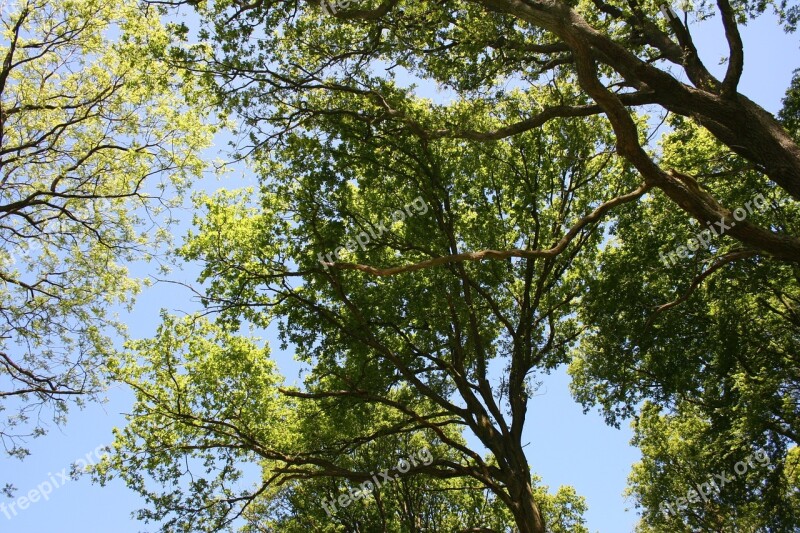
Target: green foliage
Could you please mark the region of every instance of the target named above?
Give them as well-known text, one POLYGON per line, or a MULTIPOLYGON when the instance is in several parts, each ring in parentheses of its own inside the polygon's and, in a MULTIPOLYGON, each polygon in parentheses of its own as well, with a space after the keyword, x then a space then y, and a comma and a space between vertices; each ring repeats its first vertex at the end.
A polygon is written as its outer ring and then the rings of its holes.
MULTIPOLYGON (((599 259, 601 266, 582 302, 578 318, 589 328, 570 367, 576 397, 587 409, 597 405, 609 423, 619 425, 625 418, 634 417, 635 444, 641 448, 644 460, 633 470, 631 492, 643 511, 642 531, 726 531, 735 528, 742 531, 786 530, 799 522, 795 480, 782 474, 798 436, 797 370, 798 326, 796 307, 800 294, 796 267, 753 255, 728 236, 706 235, 708 243, 682 256, 668 254, 706 230, 675 210, 663 196, 656 195, 634 209, 621 209, 612 237, 599 259), (691 505, 689 511, 666 516, 658 506, 686 494, 689 488, 720 472, 733 471, 734 464, 761 446, 771 458, 771 468, 756 469, 723 490, 716 500, 691 505)), ((727 153, 690 122, 676 121, 673 132, 663 139, 663 157, 681 171, 707 177, 715 195, 733 208, 751 205, 747 218, 795 235, 800 228, 800 211, 777 190, 764 187, 742 161, 727 153), (760 193, 765 201, 753 200, 760 193)))
MULTIPOLYGON (((219 337, 212 348, 192 348, 192 341, 212 331, 170 333, 179 327, 169 317, 155 340, 131 345, 130 363, 121 366, 116 377, 139 391, 130 423, 117 441, 117 455, 103 476, 119 474, 151 503, 141 516, 175 527, 207 531, 236 527, 240 508, 246 531, 316 528, 326 531, 372 530, 385 522, 390 531, 417 531, 421 521, 438 532, 483 527, 503 531, 522 520, 517 500, 533 504, 553 531, 583 531, 584 501, 566 486, 551 494, 530 471, 517 435, 522 430, 526 405, 542 376, 567 361, 569 350, 580 332, 571 309, 584 281, 570 273, 573 262, 590 260, 602 241, 603 232, 595 223, 577 222, 604 201, 635 188, 635 178, 626 168, 613 164, 607 150, 612 135, 599 121, 553 122, 538 132, 490 145, 452 139, 433 145, 391 134, 394 124, 368 125, 344 113, 317 117, 314 130, 289 135, 282 150, 257 154, 256 168, 263 180, 259 192, 245 190, 197 196, 195 226, 180 253, 185 259, 202 261, 205 305, 219 313, 215 328, 229 336, 249 323, 264 328, 274 324, 308 371, 302 386, 281 388, 267 379, 244 382, 237 376, 196 367, 196 357, 221 357, 232 340, 219 337), (373 231, 367 243, 341 252, 350 264, 384 265, 411 263, 467 250, 551 247, 578 223, 561 256, 449 265, 396 276, 369 278, 361 271, 320 264, 319 256, 373 231), (331 501, 408 452, 428 447, 436 460, 413 470, 369 501, 357 502, 332 518, 321 507, 323 497, 331 501), (213 464, 206 451, 212 444, 219 461, 230 466, 231 479, 202 477, 202 491, 168 488, 186 464, 213 464), (256 397, 284 403, 291 416, 277 424, 230 405, 244 391, 256 397), (257 454, 262 475, 246 496, 225 488, 253 458, 257 454), (202 381, 237 384, 238 389, 195 391, 181 381, 202 371, 202 381), (467 429, 491 452, 484 458, 464 441, 467 429), (145 487, 146 472, 167 489, 165 493, 145 487), (409 205, 402 219, 392 214, 409 205), (224 499, 233 505, 209 505, 224 499)), ((440 108, 395 88, 395 100, 433 124, 469 116, 474 124, 497 125, 493 114, 516 112, 502 107, 488 111, 466 104, 440 108)), ((368 107, 364 96, 337 97, 336 106, 368 107)))
POLYGON ((125 262, 152 258, 169 239, 170 210, 180 204, 180 193, 207 166, 198 153, 209 144, 212 128, 207 124, 208 104, 194 81, 160 59, 175 41, 160 23, 160 12, 134 2, 83 0, 24 0, 6 7, 1 14, 0 58, 0 221, 0 322, 0 410, 9 413, 0 424, 0 435, 7 452, 22 458, 27 454, 24 437, 42 435, 41 407, 52 408, 56 422, 63 422, 70 401, 96 397, 104 387, 99 368, 113 351, 111 335, 125 332, 123 326, 111 311, 118 305, 129 306, 142 283, 130 277, 125 262))
POLYGON ((795 71, 791 84, 786 92, 786 96, 783 100, 783 106, 779 114, 781 121, 784 126, 793 136, 796 140, 800 139, 800 72, 795 71))
MULTIPOLYGON (((772 116, 738 92, 743 49, 737 26, 772 7, 791 25, 792 7, 768 2, 698 2, 687 7, 686 23, 665 16, 660 2, 422 2, 363 0, 329 17, 318 2, 200 2, 198 44, 169 50, 169 58, 200 71, 222 110, 239 114, 242 135, 237 154, 249 160, 260 181, 258 189, 197 196, 195 227, 179 254, 202 265, 203 303, 218 319, 202 335, 232 335, 248 326, 277 327, 284 349, 291 346, 305 373, 302 385, 280 388, 276 379, 263 379, 254 392, 292 413, 285 433, 269 433, 245 411, 229 433, 226 398, 242 394, 228 388, 201 400, 163 372, 153 344, 134 345, 129 357, 149 360, 145 375, 125 364, 117 377, 139 390, 162 389, 138 396, 135 414, 103 476, 120 474, 150 502, 143 516, 181 529, 392 530, 472 528, 581 531, 584 502, 569 488, 546 492, 533 472, 538 458, 522 449, 528 402, 549 371, 570 364, 575 396, 588 409, 597 405, 612 425, 633 417, 644 458, 632 475, 632 494, 643 510, 643 530, 749 527, 796 528, 792 442, 797 443, 797 314, 798 214, 800 150, 772 116), (754 471, 692 516, 662 517, 659 502, 685 494, 693 481, 684 472, 714 474, 757 446, 764 448, 773 466, 754 471), (379 494, 386 504, 358 501, 337 518, 327 516, 317 499, 336 498, 405 451, 425 445, 437 458, 379 494), (724 80, 714 77, 700 61, 687 21, 721 17, 730 54, 724 80), (197 460, 210 468, 220 460, 227 471, 186 490, 170 486, 197 460), (748 205, 746 221, 694 248, 681 248, 692 238, 748 205), (260 478, 242 493, 228 488, 255 458, 260 478), (416 83, 442 89, 433 100, 420 97, 416 83), (392 220, 394 212, 419 200, 426 207, 392 220), (207 440, 220 444, 224 458, 209 457, 207 440), (165 487, 148 490, 143 481, 148 474, 165 487), (185 443, 161 450, 162 440, 185 443)), ((166 357, 176 367, 196 358, 189 335, 166 357)), ((794 96, 790 93, 783 119, 791 131, 794 96)))
POLYGON ((160 508, 176 502, 206 510, 209 515, 197 520, 166 522, 164 526, 169 531, 176 523, 182 531, 215 531, 204 526, 207 522, 216 523, 243 493, 235 486, 243 474, 237 466, 243 461, 257 461, 272 456, 272 449, 288 449, 296 438, 297 421, 292 404, 277 394, 276 387, 283 382, 269 358, 269 351, 256 340, 239 337, 196 316, 188 316, 181 320, 165 315, 155 339, 129 342, 128 350, 108 363, 113 378, 131 384, 137 397, 130 425, 116 433, 115 451, 119 452, 96 467, 97 476, 104 484, 117 470, 129 486, 138 491, 154 506, 156 510, 140 512, 139 518, 147 521, 163 519, 160 508), (160 494, 147 490, 150 480, 171 487, 168 493, 160 494), (193 476, 186 469, 188 459, 205 474, 193 476))
POLYGON ((704 412, 687 403, 682 403, 675 414, 660 415, 658 406, 646 403, 634 426, 634 443, 642 450, 643 460, 633 467, 630 491, 644 510, 643 520, 638 529, 643 532, 674 531, 783 531, 797 522, 800 503, 797 496, 794 460, 798 449, 794 447, 786 453, 770 455, 759 447, 762 443, 744 439, 734 444, 714 423, 708 424, 704 412))

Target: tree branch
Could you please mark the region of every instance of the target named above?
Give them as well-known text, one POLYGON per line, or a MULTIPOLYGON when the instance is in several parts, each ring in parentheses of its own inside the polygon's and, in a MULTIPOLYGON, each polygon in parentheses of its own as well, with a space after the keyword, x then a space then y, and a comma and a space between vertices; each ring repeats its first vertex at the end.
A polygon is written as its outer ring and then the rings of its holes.
POLYGON ((528 250, 522 249, 500 250, 485 250, 455 254, 438 257, 413 264, 386 268, 378 268, 367 265, 350 263, 322 263, 323 265, 343 270, 355 270, 376 276, 389 276, 426 269, 447 264, 467 261, 502 260, 514 257, 523 258, 540 258, 555 257, 561 253, 585 226, 599 220, 611 209, 628 202, 636 200, 648 191, 652 186, 644 184, 630 193, 613 199, 602 204, 588 215, 581 219, 553 246, 547 249, 528 250))

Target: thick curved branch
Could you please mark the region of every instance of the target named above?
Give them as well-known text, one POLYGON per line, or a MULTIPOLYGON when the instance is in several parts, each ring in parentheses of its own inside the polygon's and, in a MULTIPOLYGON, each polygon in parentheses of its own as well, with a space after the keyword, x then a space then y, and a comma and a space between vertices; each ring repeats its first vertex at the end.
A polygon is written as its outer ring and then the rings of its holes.
MULTIPOLYGON (((498 141, 540 127, 549 121, 557 118, 586 117, 603 113, 602 107, 595 104, 576 106, 559 105, 546 108, 538 114, 521 121, 490 131, 443 129, 429 131, 425 129, 423 125, 406 116, 402 111, 392 108, 382 96, 376 93, 372 93, 378 100, 389 116, 400 118, 415 135, 427 140, 433 140, 446 138, 463 139, 477 141, 498 141)), ((647 91, 628 93, 618 95, 619 100, 625 105, 634 106, 651 104, 655 102, 654 94, 647 91)))
POLYGON ((580 232, 586 226, 599 220, 610 210, 622 204, 636 200, 646 193, 652 186, 643 184, 631 193, 615 198, 599 206, 591 213, 578 221, 553 247, 546 249, 528 250, 522 249, 500 250, 483 250, 438 257, 413 264, 386 268, 378 268, 367 265, 350 263, 322 263, 323 265, 343 270, 355 270, 378 276, 389 276, 431 268, 442 265, 467 261, 481 261, 485 259, 502 260, 514 257, 523 258, 541 258, 554 257, 560 254, 580 232))
POLYGON ((719 222, 725 228, 725 234, 735 238, 752 249, 761 251, 777 259, 800 263, 800 238, 779 234, 762 228, 746 220, 735 221, 732 211, 721 205, 713 196, 703 189, 699 185, 692 177, 673 170, 665 173, 660 171, 654 184, 702 224, 719 222))
MULTIPOLYGON (((654 180, 661 173, 638 144, 638 132, 630 116, 618 102, 610 103, 609 98, 615 98, 599 81, 593 65, 594 61, 601 61, 613 69, 626 80, 626 84, 643 90, 647 88, 655 93, 659 104, 668 110, 697 120, 716 137, 734 151, 749 160, 762 166, 766 175, 796 199, 800 200, 800 148, 771 114, 741 94, 735 93, 736 98, 724 98, 718 93, 722 83, 703 72, 702 64, 693 59, 694 46, 684 26, 672 20, 672 25, 687 54, 687 71, 696 87, 692 87, 681 82, 669 73, 643 60, 630 50, 593 27, 566 3, 541 0, 473 0, 491 10, 507 14, 553 33, 571 48, 576 59, 581 86, 604 109, 616 131, 624 124, 625 136, 621 144, 630 144, 631 139, 636 141, 629 150, 619 152, 636 165, 639 171, 654 180), (646 166, 652 167, 646 172, 642 169, 646 166), (641 157, 649 159, 645 164, 641 157)), ((732 57, 733 70, 729 82, 734 80, 738 62, 737 57, 732 57)))
POLYGON ((665 172, 656 164, 641 146, 637 127, 631 116, 617 97, 598 80, 595 62, 591 59, 591 51, 584 42, 576 39, 569 43, 574 47, 580 84, 594 100, 603 107, 616 135, 618 152, 635 166, 647 183, 660 189, 683 209, 703 224, 720 222, 725 228, 726 233, 753 249, 762 251, 778 259, 800 263, 800 239, 767 231, 745 220, 736 222, 731 211, 719 204, 713 196, 701 188, 692 177, 674 170, 665 172))

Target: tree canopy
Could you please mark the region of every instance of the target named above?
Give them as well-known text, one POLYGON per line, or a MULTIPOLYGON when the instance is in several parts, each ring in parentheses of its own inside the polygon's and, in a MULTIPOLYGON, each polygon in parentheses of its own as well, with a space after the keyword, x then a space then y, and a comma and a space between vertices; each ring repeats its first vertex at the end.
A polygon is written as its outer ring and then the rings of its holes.
POLYGON ((0 79, 0 304, 0 411, 8 411, 0 424, 0 438, 6 451, 21 458, 27 454, 26 438, 46 432, 48 412, 57 423, 63 422, 69 403, 97 397, 105 385, 101 369, 114 347, 112 337, 124 332, 124 325, 114 317, 114 307, 129 305, 141 284, 127 273, 131 261, 153 258, 169 238, 170 210, 180 203, 180 193, 208 165, 199 154, 210 142, 209 102, 191 76, 164 61, 167 48, 175 42, 156 9, 122 1, 75 0, 71 1, 27 0, 4 7, 0 17, 2 27, 0 79))
POLYGON ((220 108, 241 118, 238 154, 259 177, 259 188, 196 196, 195 226, 177 255, 202 265, 204 312, 181 319, 167 314, 156 338, 131 343, 108 367, 113 378, 131 385, 137 398, 127 426, 118 431, 114 454, 95 473, 102 482, 119 475, 148 502, 139 517, 161 523, 163 531, 298 531, 584 531, 585 502, 570 486, 549 491, 535 472, 538 459, 523 439, 529 403, 546 374, 569 365, 574 396, 588 410, 598 408, 611 425, 630 419, 644 459, 631 472, 630 492, 641 511, 640 531, 788 531, 797 528, 798 336, 800 153, 797 142, 797 78, 788 90, 783 110, 777 118, 737 90, 745 64, 740 26, 769 10, 788 31, 794 31, 798 8, 785 3, 717 0, 676 7, 637 1, 482 0, 422 3, 399 0, 331 2, 192 2, 200 23, 173 27, 194 45, 169 50, 171 63, 201 75, 220 108), (302 385, 286 385, 263 342, 242 332, 273 326, 307 371, 302 385), (730 51, 722 77, 705 66, 694 43, 692 22, 714 18, 730 51), (424 449, 431 454, 384 487, 364 485, 379 472, 424 449), (443 88, 437 100, 422 96, 420 85, 443 88), (718 491, 705 484, 719 475, 731 478, 718 491))

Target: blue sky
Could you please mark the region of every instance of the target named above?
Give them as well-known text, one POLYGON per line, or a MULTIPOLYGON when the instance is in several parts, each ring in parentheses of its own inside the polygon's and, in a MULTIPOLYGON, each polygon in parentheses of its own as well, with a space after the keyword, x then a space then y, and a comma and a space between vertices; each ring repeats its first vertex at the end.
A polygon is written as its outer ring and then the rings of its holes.
MULTIPOLYGON (((638 457, 637 450, 629 446, 630 430, 616 430, 606 426, 598 414, 583 415, 580 407, 570 397, 567 389, 568 379, 562 371, 548 377, 538 395, 531 398, 525 439, 532 468, 552 490, 563 484, 573 485, 587 499, 589 510, 586 516, 590 530, 615 533, 632 531, 637 518, 630 502, 626 502, 622 496, 630 466, 638 457)), ((116 480, 103 488, 82 477, 54 490, 47 501, 37 501, 8 520, 0 511, 0 533, 91 533, 155 531, 158 527, 133 521, 130 514, 142 504, 137 496, 116 480)), ((93 404, 81 411, 73 411, 67 425, 29 443, 33 455, 24 461, 0 456, 0 484, 11 481, 18 487, 18 498, 57 474, 101 445, 111 443, 111 428, 124 425, 123 413, 131 407, 132 395, 126 390, 116 388, 109 391, 107 404, 93 404)), ((797 36, 787 36, 766 17, 744 29, 745 67, 740 91, 769 110, 777 111, 794 69, 800 67, 797 36)), ((158 284, 144 291, 132 313, 121 313, 133 337, 149 337, 155 332, 160 310, 189 311, 195 308, 190 292, 175 285, 158 284)), ((702 58, 710 68, 725 69, 717 63, 728 54, 716 19, 694 32, 702 58)), ((219 181, 212 177, 198 186, 203 189, 236 188, 253 183, 253 178, 238 172, 219 181)), ((297 371, 290 352, 280 352, 274 338, 268 338, 280 368, 289 381, 296 379, 297 371)), ((196 267, 190 267, 182 272, 173 272, 172 279, 189 283, 194 282, 196 267)), ((135 275, 148 275, 147 267, 135 266, 135 275)), ((188 223, 191 216, 187 211, 182 218, 188 223)), ((0 497, 8 505, 12 500, 0 497)))

